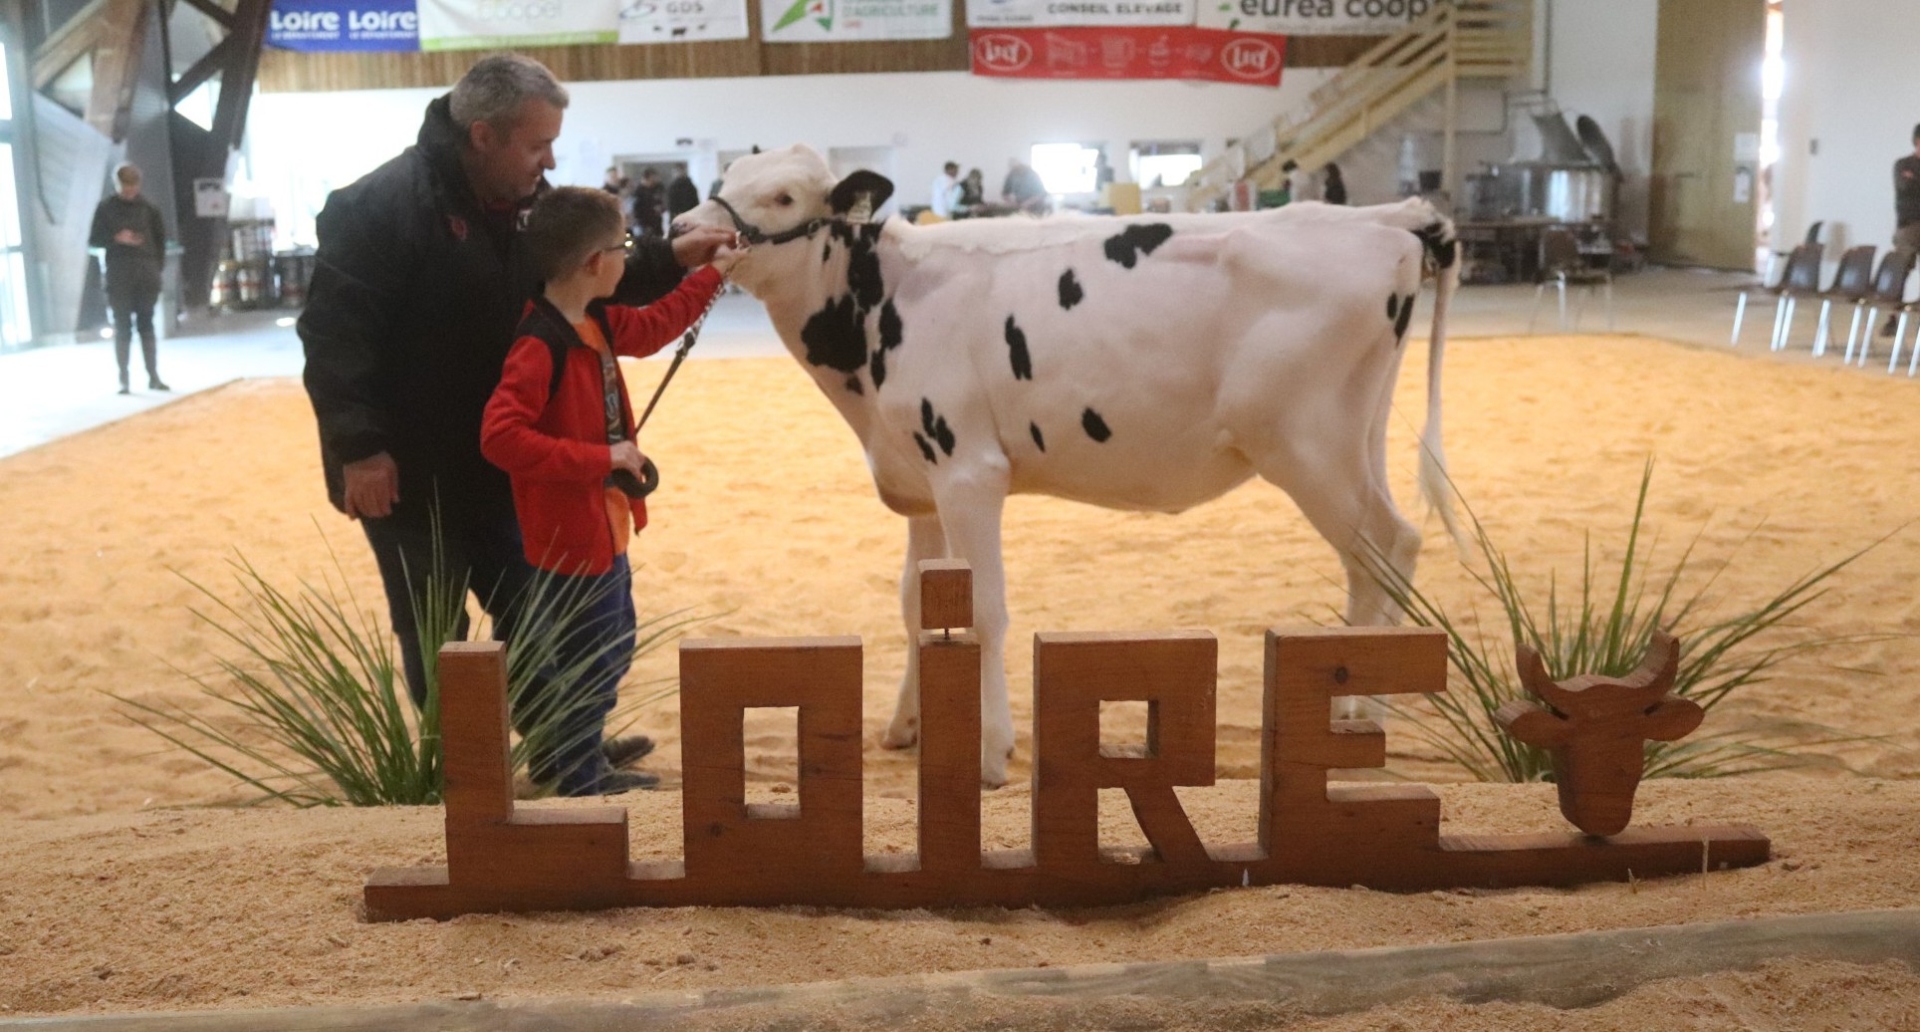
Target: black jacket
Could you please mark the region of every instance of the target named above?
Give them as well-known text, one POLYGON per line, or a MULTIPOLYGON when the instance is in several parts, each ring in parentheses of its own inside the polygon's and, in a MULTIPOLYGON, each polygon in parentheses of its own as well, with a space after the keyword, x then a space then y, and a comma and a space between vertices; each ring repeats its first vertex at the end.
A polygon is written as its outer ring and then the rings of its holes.
MULTIPOLYGON (((444 510, 512 505, 508 478, 480 456, 481 417, 527 303, 540 286, 518 236, 530 199, 513 211, 487 212, 472 193, 459 158, 464 138, 450 118, 448 96, 430 102, 416 144, 358 181, 332 193, 317 220, 318 250, 307 306, 297 325, 306 355, 304 381, 318 420, 323 465, 330 499, 342 507, 342 465, 386 451, 399 466, 401 503, 395 515, 423 520, 436 497, 444 510)), ((617 298, 624 303, 643 304, 670 291, 683 275, 664 240, 639 245, 617 298)))
POLYGON ((95 210, 89 234, 89 247, 105 248, 107 285, 110 292, 142 286, 157 290, 161 283, 165 252, 166 232, 164 220, 158 208, 141 196, 128 200, 115 193, 102 200, 95 210), (122 229, 129 229, 145 238, 137 245, 118 242, 114 238, 122 229))

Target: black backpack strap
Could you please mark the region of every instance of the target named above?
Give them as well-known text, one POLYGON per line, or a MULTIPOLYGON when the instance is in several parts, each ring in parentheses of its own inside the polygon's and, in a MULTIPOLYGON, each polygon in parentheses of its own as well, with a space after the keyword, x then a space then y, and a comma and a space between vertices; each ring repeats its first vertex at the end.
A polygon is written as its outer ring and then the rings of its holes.
POLYGON ((585 345, 578 341, 575 331, 544 297, 535 297, 517 330, 520 336, 533 336, 541 340, 549 349, 551 370, 548 388, 549 399, 556 393, 564 377, 567 351, 576 344, 585 345))

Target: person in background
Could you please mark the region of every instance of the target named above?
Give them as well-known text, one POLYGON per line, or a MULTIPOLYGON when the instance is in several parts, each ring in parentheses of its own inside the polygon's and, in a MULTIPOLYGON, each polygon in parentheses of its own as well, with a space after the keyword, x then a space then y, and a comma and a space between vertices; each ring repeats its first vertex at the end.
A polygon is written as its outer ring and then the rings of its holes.
MULTIPOLYGON (((1915 125, 1912 135, 1913 151, 1896 160, 1893 172, 1896 229, 1893 238, 1894 247, 1920 250, 1920 125, 1915 125)), ((1891 336, 1896 332, 1898 319, 1891 316, 1880 332, 1884 336, 1891 336)))
POLYGON ((665 210, 665 190, 655 169, 649 167, 643 170, 640 180, 634 187, 631 210, 634 222, 642 239, 657 239, 665 236, 663 214, 665 210))
POLYGON ((1048 194, 1042 178, 1030 165, 1015 158, 1009 160, 1009 171, 1003 182, 1002 201, 1015 211, 1035 215, 1045 215, 1048 204, 1048 194))
POLYGON ((1323 199, 1327 204, 1344 205, 1348 204, 1348 195, 1340 167, 1335 163, 1330 162, 1324 167, 1323 199))
MULTIPOLYGON (((516 54, 493 54, 479 60, 448 93, 428 103, 417 143, 357 181, 332 193, 317 220, 318 247, 308 303, 296 326, 305 351, 304 383, 316 415, 327 495, 336 509, 360 523, 378 566, 411 697, 424 707, 429 689, 415 611, 429 570, 475 594, 499 637, 512 641, 533 568, 525 559, 508 476, 481 456, 481 417, 540 276, 523 244, 522 217, 546 183, 569 94, 539 62, 516 54)), ((694 229, 672 240, 638 241, 615 299, 642 305, 674 289, 686 268, 704 265, 734 236, 729 231, 694 229)), ((644 735, 604 742, 603 754, 614 768, 633 762, 654 747, 644 735)), ((464 606, 453 635, 467 634, 464 606)))
POLYGON ((1294 161, 1290 159, 1283 164, 1282 169, 1286 173, 1288 198, 1287 203, 1293 203, 1319 199, 1315 190, 1313 176, 1294 161))
POLYGON ((960 191, 959 168, 957 162, 949 161, 944 164, 941 174, 934 180, 930 189, 930 209, 933 214, 944 219, 953 218, 960 191))
POLYGON ((608 167, 606 171, 602 189, 609 194, 618 198, 624 199, 631 185, 629 180, 616 164, 608 167))
POLYGON ((984 175, 981 169, 973 167, 959 183, 954 208, 956 217, 968 217, 978 212, 986 203, 984 191, 984 175))
POLYGON ((161 211, 141 195, 142 174, 138 167, 128 162, 115 169, 117 191, 100 202, 93 215, 88 245, 105 250, 105 282, 108 304, 113 310, 115 353, 118 366, 120 395, 130 394, 130 339, 137 323, 149 390, 170 391, 157 373, 157 341, 152 312, 162 287, 166 234, 161 211))
POLYGON ((687 172, 682 171, 669 183, 666 189, 667 220, 669 225, 682 214, 698 206, 701 201, 699 190, 687 172))

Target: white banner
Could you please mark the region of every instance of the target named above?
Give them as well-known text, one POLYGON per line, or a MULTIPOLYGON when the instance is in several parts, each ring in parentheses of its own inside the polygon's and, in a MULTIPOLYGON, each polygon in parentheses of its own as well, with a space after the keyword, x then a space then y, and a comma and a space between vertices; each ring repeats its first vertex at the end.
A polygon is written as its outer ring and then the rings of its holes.
POLYGON ((619 36, 620 0, 417 0, 420 46, 423 51, 463 49, 491 49, 532 46, 615 43, 619 36))
POLYGON ((1194 24, 1198 0, 967 0, 967 19, 969 28, 1059 27, 1074 26, 1185 26, 1194 24))
POLYGON ((867 40, 944 39, 951 35, 952 0, 761 0, 763 43, 805 43, 867 40))
POLYGON ((1445 0, 1199 0, 1198 26, 1244 32, 1295 35, 1387 35, 1400 32, 1445 0))
POLYGON ((620 12, 619 41, 624 44, 636 44, 704 40, 747 39, 749 34, 746 0, 624 0, 620 12))

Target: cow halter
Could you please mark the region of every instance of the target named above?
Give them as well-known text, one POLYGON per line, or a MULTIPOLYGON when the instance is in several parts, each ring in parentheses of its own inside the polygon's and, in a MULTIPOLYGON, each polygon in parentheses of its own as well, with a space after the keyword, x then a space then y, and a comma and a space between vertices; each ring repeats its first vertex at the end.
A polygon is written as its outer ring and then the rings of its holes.
POLYGON ((750 245, 766 244, 775 245, 811 236, 833 220, 826 218, 815 218, 790 229, 771 234, 745 221, 733 206, 722 198, 716 196, 710 199, 720 205, 729 215, 739 236, 750 245))

